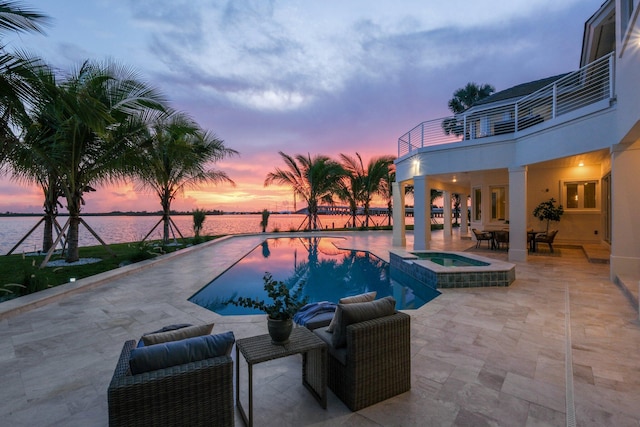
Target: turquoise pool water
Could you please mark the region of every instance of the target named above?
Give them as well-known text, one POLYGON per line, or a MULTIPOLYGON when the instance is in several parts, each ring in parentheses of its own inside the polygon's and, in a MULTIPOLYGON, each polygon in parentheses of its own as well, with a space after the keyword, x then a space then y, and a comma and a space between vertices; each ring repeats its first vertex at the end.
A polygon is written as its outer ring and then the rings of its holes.
POLYGON ((485 266, 491 265, 485 262, 450 253, 430 252, 410 252, 419 259, 427 260, 446 267, 448 266, 452 267, 485 266))
POLYGON ((262 313, 257 310, 225 304, 228 300, 239 296, 266 299, 262 278, 266 272, 270 272, 275 280, 282 281, 291 287, 303 284, 303 295, 308 296, 310 302, 329 301, 336 302, 343 297, 373 291, 377 291, 377 298, 392 295, 396 300, 396 309, 417 309, 440 294, 437 290, 419 283, 400 283, 390 277, 388 263, 366 251, 339 250, 334 244, 336 238, 301 237, 267 239, 229 269, 208 284, 191 297, 189 301, 222 315, 257 314, 262 313))

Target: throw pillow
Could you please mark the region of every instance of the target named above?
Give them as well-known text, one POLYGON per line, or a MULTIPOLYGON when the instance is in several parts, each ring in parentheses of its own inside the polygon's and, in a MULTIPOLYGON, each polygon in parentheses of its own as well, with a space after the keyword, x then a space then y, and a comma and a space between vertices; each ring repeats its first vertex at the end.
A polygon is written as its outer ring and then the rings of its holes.
MULTIPOLYGON (((341 298, 339 301, 340 304, 346 304, 364 302, 369 302, 375 300, 376 294, 377 296, 377 291, 374 291, 361 294, 348 297, 341 298)), ((328 332, 333 333, 337 319, 337 315, 334 315, 331 322, 326 330, 328 332)))
MULTIPOLYGON (((158 330, 151 332, 143 334, 143 336, 148 335, 155 334, 163 332, 172 331, 192 326, 192 324, 188 324, 187 323, 183 324, 173 324, 165 326, 158 330)), ((139 347, 144 347, 144 342, 141 338, 138 342, 136 347, 141 348, 139 347)))
POLYGON ((332 344, 335 349, 346 346, 346 327, 352 324, 387 316, 394 314, 396 302, 392 295, 381 299, 369 302, 346 304, 339 304, 336 312, 337 322, 333 333, 332 344))
POLYGON ((142 340, 145 346, 153 345, 172 341, 176 341, 188 338, 201 336, 210 334, 214 325, 214 323, 202 325, 190 326, 168 331, 148 334, 142 336, 142 340))
POLYGON ((133 375, 157 370, 225 355, 230 355, 235 339, 233 332, 229 331, 221 334, 213 335, 207 335, 153 345, 140 348, 136 348, 131 351, 129 362, 131 373, 133 375))

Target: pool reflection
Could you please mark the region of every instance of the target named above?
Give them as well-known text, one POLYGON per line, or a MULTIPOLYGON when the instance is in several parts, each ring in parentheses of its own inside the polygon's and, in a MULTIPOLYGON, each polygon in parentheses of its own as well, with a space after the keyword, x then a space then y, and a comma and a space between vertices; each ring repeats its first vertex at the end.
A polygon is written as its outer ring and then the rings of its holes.
POLYGON ((260 314, 258 310, 224 304, 230 299, 234 299, 240 296, 261 299, 267 298, 262 279, 266 271, 271 273, 274 280, 283 281, 290 287, 303 286, 303 296, 308 296, 310 302, 325 301, 336 302, 343 297, 371 291, 377 291, 377 299, 392 294, 396 299, 398 309, 418 308, 440 293, 433 289, 416 289, 391 279, 389 273, 389 264, 369 252, 363 251, 340 250, 335 245, 336 238, 318 237, 298 237, 296 238, 279 238, 266 240, 233 266, 204 287, 188 300, 221 315, 260 314))

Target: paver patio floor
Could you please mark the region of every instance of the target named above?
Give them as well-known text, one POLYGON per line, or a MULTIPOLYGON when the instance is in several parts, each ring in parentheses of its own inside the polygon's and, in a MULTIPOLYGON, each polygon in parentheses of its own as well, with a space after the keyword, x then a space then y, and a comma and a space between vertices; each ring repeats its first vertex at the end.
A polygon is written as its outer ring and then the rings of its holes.
MULTIPOLYGON (((530 256, 526 263, 516 263, 516 281, 508 288, 449 289, 419 310, 407 311, 412 317, 412 390, 352 414, 330 390, 327 410, 322 409, 301 384, 299 359, 292 357, 257 365, 254 370, 256 426, 346 425, 369 426, 455 425, 552 426, 572 425, 587 426, 638 426, 640 422, 640 326, 637 311, 616 285, 609 281, 609 265, 588 263, 581 249, 560 248, 560 256, 530 256)), ((128 267, 125 275, 111 276, 102 284, 84 289, 90 278, 66 286, 74 291, 54 296, 37 308, 25 309, 16 301, 0 304, 0 426, 107 426, 107 388, 124 341, 171 323, 194 323, 215 322, 214 333, 232 330, 237 339, 267 332, 264 316, 220 316, 189 302, 187 298, 257 245, 266 235, 227 238, 139 268, 128 267)), ((387 260, 391 232, 355 232, 346 234, 345 247, 368 250, 387 260)), ((465 250, 475 243, 455 236, 446 242, 440 232, 434 234, 431 244, 434 249, 465 250)), ((506 260, 506 252, 486 251, 481 254, 506 260)), ((40 298, 33 296, 23 301, 30 304, 40 298)), ((236 413, 236 426, 244 425, 236 413)))

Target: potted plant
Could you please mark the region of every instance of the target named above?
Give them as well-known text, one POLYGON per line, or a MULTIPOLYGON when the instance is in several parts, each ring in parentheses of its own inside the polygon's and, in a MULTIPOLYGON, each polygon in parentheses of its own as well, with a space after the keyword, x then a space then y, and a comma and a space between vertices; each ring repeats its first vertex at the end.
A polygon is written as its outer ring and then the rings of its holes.
POLYGON ((303 285, 302 284, 295 289, 289 289, 284 282, 274 280, 271 274, 267 272, 263 275, 264 289, 271 301, 240 297, 228 301, 228 303, 233 305, 257 309, 267 314, 267 320, 268 330, 274 344, 283 345, 287 343, 293 326, 292 318, 308 301, 308 297, 301 298, 303 285))
POLYGON ((550 233, 549 232, 549 225, 550 221, 559 221, 564 212, 562 205, 555 206, 555 199, 551 198, 550 200, 542 202, 533 210, 533 215, 541 221, 547 221, 546 228, 546 234, 550 233))

